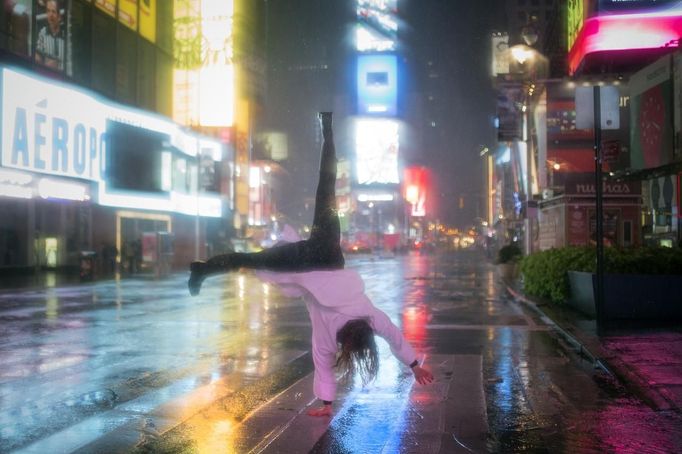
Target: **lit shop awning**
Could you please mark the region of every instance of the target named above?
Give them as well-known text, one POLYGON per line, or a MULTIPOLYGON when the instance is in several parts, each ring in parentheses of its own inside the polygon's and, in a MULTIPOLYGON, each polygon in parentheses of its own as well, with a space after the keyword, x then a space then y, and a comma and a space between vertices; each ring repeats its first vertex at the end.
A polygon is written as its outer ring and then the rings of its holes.
POLYGON ((578 72, 587 72, 590 68, 606 63, 618 69, 634 62, 642 66, 662 55, 678 48, 682 30, 682 11, 675 9, 666 11, 631 14, 603 15, 590 18, 585 21, 569 53, 569 72, 572 76, 578 72))

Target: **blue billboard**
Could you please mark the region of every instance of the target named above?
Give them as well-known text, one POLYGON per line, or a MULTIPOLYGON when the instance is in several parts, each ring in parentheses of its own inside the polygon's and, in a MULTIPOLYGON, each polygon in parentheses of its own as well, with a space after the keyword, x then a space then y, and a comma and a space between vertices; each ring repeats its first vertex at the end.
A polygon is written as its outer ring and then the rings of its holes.
POLYGON ((358 114, 376 116, 397 116, 397 94, 398 90, 397 69, 397 57, 393 55, 361 55, 358 58, 357 75, 358 114))

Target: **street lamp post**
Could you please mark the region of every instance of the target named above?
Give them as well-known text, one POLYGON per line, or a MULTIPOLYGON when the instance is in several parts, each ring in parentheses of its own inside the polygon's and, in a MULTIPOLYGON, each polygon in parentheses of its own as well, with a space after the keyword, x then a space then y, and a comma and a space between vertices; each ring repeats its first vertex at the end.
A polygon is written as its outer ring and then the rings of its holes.
POLYGON ((604 319, 604 290, 603 285, 604 263, 603 222, 603 185, 601 131, 601 90, 599 85, 595 85, 593 89, 594 117, 594 139, 595 161, 595 195, 596 199, 595 203, 596 227, 596 257, 597 267, 595 293, 595 308, 598 334, 602 334, 604 319))

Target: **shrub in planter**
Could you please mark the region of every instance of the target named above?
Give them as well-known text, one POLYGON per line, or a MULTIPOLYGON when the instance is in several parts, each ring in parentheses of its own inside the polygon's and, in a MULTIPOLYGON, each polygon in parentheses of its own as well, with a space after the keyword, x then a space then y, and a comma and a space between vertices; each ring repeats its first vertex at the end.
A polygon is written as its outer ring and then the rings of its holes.
MULTIPOLYGON (((596 251, 594 247, 588 246, 575 246, 537 252, 523 258, 521 262, 521 271, 524 281, 524 291, 530 295, 548 299, 557 303, 566 302, 569 296, 569 288, 568 271, 596 272, 596 251)), ((678 275, 682 274, 682 249, 676 248, 655 248, 647 247, 624 249, 612 248, 605 248, 605 256, 604 265, 606 273, 619 274, 663 274, 678 275)))

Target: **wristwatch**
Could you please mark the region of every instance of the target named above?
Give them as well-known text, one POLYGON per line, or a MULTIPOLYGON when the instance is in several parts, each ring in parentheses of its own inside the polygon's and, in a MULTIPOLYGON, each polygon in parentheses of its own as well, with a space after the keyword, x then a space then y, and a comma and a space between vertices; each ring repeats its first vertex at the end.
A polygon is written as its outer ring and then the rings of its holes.
POLYGON ((409 366, 411 369, 418 365, 419 363, 419 362, 416 358, 409 366))

